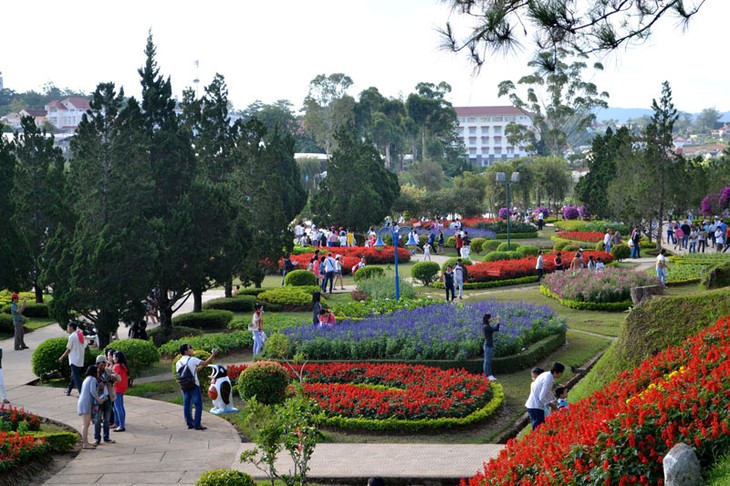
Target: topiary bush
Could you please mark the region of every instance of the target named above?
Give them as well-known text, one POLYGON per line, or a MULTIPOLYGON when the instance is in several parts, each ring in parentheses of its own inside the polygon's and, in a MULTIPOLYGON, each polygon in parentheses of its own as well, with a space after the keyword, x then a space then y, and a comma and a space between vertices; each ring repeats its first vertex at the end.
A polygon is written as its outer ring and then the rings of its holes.
MULTIPOLYGON (((453 267, 456 265, 457 261, 457 257, 453 257, 448 259, 441 265, 441 271, 445 273, 446 267, 447 265, 451 265, 453 267)), ((462 258, 462 264, 467 265, 471 265, 474 263, 469 259, 462 258)))
POLYGON ((730 286, 730 263, 726 263, 717 266, 705 272, 701 279, 701 283, 703 287, 709 290, 721 288, 730 286))
POLYGON ((444 245, 447 248, 455 248, 456 244, 456 241, 455 236, 450 236, 446 238, 444 245))
POLYGON ((515 250, 517 254, 521 257, 532 256, 537 256, 540 250, 537 246, 531 245, 522 245, 515 250))
POLYGON ((162 346, 168 342, 186 337, 199 336, 203 334, 202 330, 183 326, 173 326, 169 332, 158 326, 148 331, 148 335, 156 347, 162 346))
MULTIPOLYGON (((53 375, 58 373, 65 379, 70 379, 71 372, 67 357, 61 363, 58 358, 65 352, 68 340, 68 338, 62 337, 50 338, 41 343, 33 352, 32 359, 32 372, 37 376, 42 379, 49 375, 53 375)), ((96 357, 87 346, 85 350, 84 368, 93 363, 96 357)))
POLYGON ((261 293, 270 290, 277 287, 258 287, 260 288, 252 287, 248 287, 246 288, 241 288, 236 291, 236 296, 248 295, 251 296, 257 296, 261 293))
POLYGON ((487 240, 484 238, 473 238, 470 245, 471 251, 477 253, 477 254, 481 252, 484 244, 487 240))
POLYGON ((144 370, 160 361, 160 353, 152 341, 147 341, 139 339, 126 339, 115 341, 106 347, 124 352, 129 368, 129 384, 131 385, 134 379, 139 377, 144 370))
POLYGON ((229 298, 220 298, 209 300, 203 304, 203 309, 206 310, 212 309, 229 311, 234 312, 252 312, 257 299, 255 295, 238 295, 229 298))
POLYGON ((231 469, 213 469, 201 475, 195 486, 256 486, 255 480, 248 474, 242 471, 231 469))
POLYGON ((514 251, 494 251, 489 253, 484 257, 483 262, 492 262, 500 260, 506 260, 522 258, 521 257, 518 252, 514 251))
POLYGON ((304 269, 300 269, 298 270, 294 270, 286 274, 284 281, 285 286, 311 286, 319 284, 317 278, 311 271, 304 269))
POLYGON ((501 243, 500 243, 496 250, 497 251, 505 252, 508 251, 514 251, 516 250, 521 246, 517 243, 513 242, 509 242, 509 246, 507 242, 503 242, 501 243))
POLYGON ((264 404, 278 404, 284 402, 286 389, 290 381, 289 375, 287 371, 281 364, 271 361, 258 361, 248 367, 240 374, 236 387, 241 398, 245 401, 255 397, 258 402, 264 404))
MULTIPOLYGON (((365 293, 370 299, 391 299, 395 297, 395 279, 390 276, 384 276, 367 279, 362 281, 358 284, 358 289, 365 293)), ((399 281, 400 297, 408 299, 415 298, 416 293, 412 284, 400 277, 399 281)))
POLYGON ((233 312, 224 310, 209 309, 199 312, 195 312, 183 314, 173 317, 173 325, 175 325, 207 330, 212 329, 225 329, 233 317, 233 312))
POLYGON ((380 277, 385 275, 384 269, 380 267, 374 266, 366 266, 357 270, 353 277, 355 282, 359 283, 363 280, 375 277, 380 277))
POLYGON ((421 282, 426 286, 431 285, 438 277, 440 268, 437 262, 430 261, 416 262, 411 269, 411 276, 421 282))
POLYGON ((630 248, 625 244, 618 244, 620 245, 615 245, 611 247, 611 251, 610 252, 616 260, 623 260, 630 257, 630 248))
POLYGON ((499 246, 501 242, 497 240, 486 240, 482 245, 482 251, 486 253, 493 252, 491 251, 496 251, 499 246))

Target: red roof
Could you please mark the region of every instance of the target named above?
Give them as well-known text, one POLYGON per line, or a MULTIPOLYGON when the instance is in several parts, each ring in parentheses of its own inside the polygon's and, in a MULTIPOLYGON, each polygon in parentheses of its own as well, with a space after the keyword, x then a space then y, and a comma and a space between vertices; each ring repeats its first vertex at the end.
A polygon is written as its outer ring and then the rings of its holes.
POLYGON ((71 104, 77 109, 87 111, 90 107, 88 99, 80 97, 72 97, 65 100, 71 104))
POLYGON ((40 109, 33 109, 29 108, 22 110, 22 111, 33 117, 43 117, 47 115, 47 114, 46 110, 40 109))
POLYGON ((520 109, 513 106, 479 106, 475 107, 454 107, 457 116, 479 116, 510 115, 515 116, 528 115, 528 113, 520 109))

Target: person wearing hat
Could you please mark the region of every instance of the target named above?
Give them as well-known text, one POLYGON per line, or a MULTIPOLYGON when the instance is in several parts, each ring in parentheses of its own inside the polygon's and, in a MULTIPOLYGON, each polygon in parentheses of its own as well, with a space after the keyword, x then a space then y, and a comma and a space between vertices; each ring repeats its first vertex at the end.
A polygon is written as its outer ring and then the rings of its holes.
POLYGON ((99 445, 102 440, 102 429, 104 443, 114 443, 115 441, 110 438, 110 417, 115 397, 114 393, 114 384, 122 379, 120 376, 114 372, 108 364, 106 356, 103 354, 96 357, 97 374, 99 409, 94 421, 94 445, 99 445))
POLYGON ((14 350, 22 350, 30 348, 24 343, 24 330, 23 326, 24 318, 23 313, 26 307, 26 299, 24 299, 21 305, 18 304, 19 296, 16 292, 11 295, 11 303, 10 308, 12 320, 14 327, 14 350))
POLYGON ((203 361, 194 356, 194 348, 190 345, 186 343, 179 346, 179 352, 182 356, 178 361, 176 365, 176 373, 179 377, 184 366, 188 366, 195 380, 195 387, 189 391, 182 390, 183 398, 184 415, 188 429, 205 430, 208 428, 201 425, 202 413, 202 395, 198 376, 198 372, 210 364, 217 353, 216 348, 212 349, 209 358, 203 361), (192 410, 195 405, 195 415, 193 419, 192 410))

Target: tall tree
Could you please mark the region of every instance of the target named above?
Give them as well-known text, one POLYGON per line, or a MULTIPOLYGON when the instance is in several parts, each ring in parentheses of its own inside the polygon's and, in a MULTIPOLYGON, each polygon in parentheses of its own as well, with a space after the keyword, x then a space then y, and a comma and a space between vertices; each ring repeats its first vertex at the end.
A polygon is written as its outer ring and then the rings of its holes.
POLYGON ((0 288, 18 289, 22 273, 20 269, 23 261, 23 257, 18 250, 22 247, 19 233, 15 225, 15 203, 12 197, 13 187, 16 181, 15 174, 17 163, 14 151, 14 144, 0 135, 0 172, 5 178, 5 185, 4 190, 0 192, 0 214, 6 215, 2 232, 0 232, 0 288))
POLYGON ((705 0, 697 0, 688 5, 687 0, 630 0, 618 2, 602 0, 593 0, 586 2, 576 2, 572 0, 536 1, 443 0, 451 5, 454 11, 473 20, 472 28, 464 35, 458 34, 450 21, 441 31, 444 48, 456 52, 465 51, 477 70, 483 65, 489 53, 510 52, 520 45, 520 35, 530 36, 538 50, 553 50, 562 46, 584 54, 612 51, 623 46, 642 42, 649 38, 655 25, 662 17, 673 16, 685 28, 691 17, 698 12, 705 0))
POLYGON ((340 72, 328 75, 320 74, 310 82, 308 94, 304 101, 304 116, 303 121, 305 130, 322 146, 328 154, 332 153, 335 142, 334 134, 337 130, 350 124, 354 117, 355 100, 346 91, 354 84, 350 77, 340 72))
POLYGON ((335 135, 338 145, 327 166, 327 176, 322 182, 319 189, 314 195, 311 204, 317 223, 322 224, 334 223, 363 230, 369 226, 380 223, 390 211, 400 192, 397 176, 385 168, 379 153, 370 140, 361 140, 357 134, 350 131, 340 130, 335 135))
POLYGON ((722 115, 715 107, 703 109, 701 113, 698 115, 696 124, 698 129, 701 133, 709 133, 717 128, 719 120, 722 115))
POLYGON ((534 201, 538 207, 545 203, 543 198, 547 199, 549 207, 556 211, 561 207, 564 200, 570 189, 572 182, 565 159, 556 157, 538 157, 533 159, 532 164, 535 177, 535 197, 534 201))
MULTIPOLYGON (((599 92, 595 84, 583 80, 582 73, 587 67, 584 56, 580 56, 568 65, 568 61, 574 54, 564 49, 558 49, 554 52, 548 51, 541 52, 527 65, 535 70, 531 74, 523 77, 516 84, 510 80, 499 83, 499 96, 508 96, 513 106, 530 114, 534 126, 530 128, 514 123, 509 124, 506 129, 507 137, 511 145, 526 146, 528 151, 541 155, 564 156, 565 152, 581 140, 582 135, 595 119, 594 108, 607 108, 608 92, 599 92), (518 93, 517 85, 525 87, 527 92, 522 97, 518 93)), ((594 63, 593 69, 603 70, 601 63, 594 63)))
POLYGON ((412 93, 407 97, 405 105, 408 114, 417 129, 417 136, 414 140, 412 153, 414 160, 423 160, 427 157, 442 159, 445 153, 446 146, 454 140, 457 124, 456 113, 451 104, 445 98, 451 90, 451 86, 447 82, 442 82, 437 85, 430 83, 418 83, 416 87, 416 93, 412 93))

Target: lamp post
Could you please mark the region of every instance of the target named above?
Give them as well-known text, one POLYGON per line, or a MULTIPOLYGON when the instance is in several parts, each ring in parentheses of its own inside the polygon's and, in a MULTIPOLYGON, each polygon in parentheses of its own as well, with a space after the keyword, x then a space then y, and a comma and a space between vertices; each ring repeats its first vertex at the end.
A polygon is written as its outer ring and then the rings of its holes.
POLYGON ((378 231, 376 241, 373 246, 379 250, 381 250, 386 246, 381 237, 381 233, 384 231, 390 232, 392 238, 394 249, 395 281, 395 296, 396 300, 400 300, 399 270, 398 269, 398 246, 399 234, 402 229, 407 229, 409 232, 409 238, 406 247, 410 249, 415 248, 418 244, 414 237, 412 228, 405 226, 392 225, 394 226, 385 226, 378 231))
POLYGON ((496 172, 496 182, 501 183, 505 185, 506 193, 507 217, 507 228, 508 252, 511 248, 510 239, 510 223, 511 219, 510 210, 511 206, 510 201, 510 184, 513 183, 517 184, 520 180, 520 172, 512 172, 510 180, 507 179, 504 172, 496 172))

